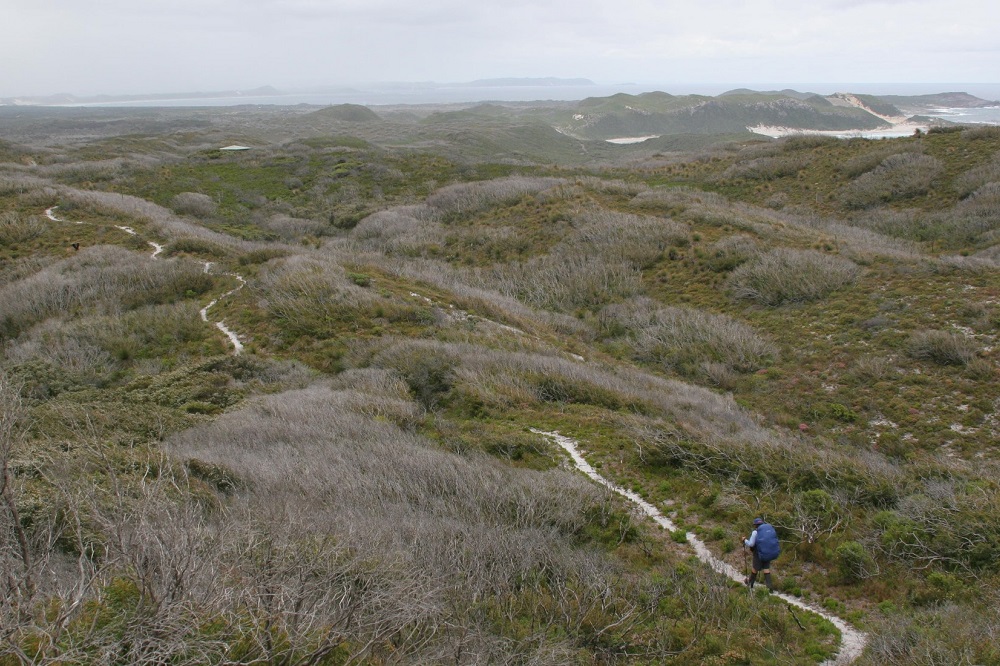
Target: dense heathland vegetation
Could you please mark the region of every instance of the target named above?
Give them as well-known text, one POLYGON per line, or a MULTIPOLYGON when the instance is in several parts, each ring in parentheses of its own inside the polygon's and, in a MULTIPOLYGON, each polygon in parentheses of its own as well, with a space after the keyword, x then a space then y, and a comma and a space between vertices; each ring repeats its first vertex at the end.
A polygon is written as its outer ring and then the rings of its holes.
POLYGON ((1000 129, 959 127, 893 140, 676 136, 628 147, 568 137, 522 108, 480 107, 455 111, 329 109, 96 111, 0 109, 0 586, 0 663, 266 663, 270 664, 507 663, 819 663, 836 652, 836 629, 813 614, 793 618, 782 603, 731 584, 691 557, 681 532, 665 535, 635 516, 628 505, 571 471, 560 451, 532 428, 576 438, 600 473, 647 498, 737 568, 745 567, 739 544, 757 514, 775 524, 786 547, 774 574, 778 587, 837 613, 871 634, 862 664, 1000 663, 1000 485, 996 329, 1000 321, 1000 129), (246 345, 241 355, 212 323, 223 319, 246 345), (216 150, 236 141, 254 149, 234 154, 216 150))

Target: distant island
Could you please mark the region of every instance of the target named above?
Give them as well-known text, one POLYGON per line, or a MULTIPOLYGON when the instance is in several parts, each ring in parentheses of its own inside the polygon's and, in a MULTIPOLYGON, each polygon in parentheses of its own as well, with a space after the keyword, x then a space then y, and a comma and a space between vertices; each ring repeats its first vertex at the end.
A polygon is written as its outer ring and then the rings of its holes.
POLYGON ((464 87, 531 87, 592 86, 596 85, 594 81, 584 78, 569 78, 571 79, 553 77, 531 78, 512 78, 481 79, 465 83, 457 84, 464 87))

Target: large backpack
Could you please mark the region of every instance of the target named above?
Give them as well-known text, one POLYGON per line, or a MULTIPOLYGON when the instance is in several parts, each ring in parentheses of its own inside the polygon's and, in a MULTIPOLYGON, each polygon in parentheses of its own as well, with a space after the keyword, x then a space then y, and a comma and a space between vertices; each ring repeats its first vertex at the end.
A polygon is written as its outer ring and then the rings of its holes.
POLYGON ((762 561, 771 561, 777 558, 780 554, 780 544, 774 527, 767 523, 763 523, 757 527, 757 536, 755 544, 755 548, 758 556, 762 561))

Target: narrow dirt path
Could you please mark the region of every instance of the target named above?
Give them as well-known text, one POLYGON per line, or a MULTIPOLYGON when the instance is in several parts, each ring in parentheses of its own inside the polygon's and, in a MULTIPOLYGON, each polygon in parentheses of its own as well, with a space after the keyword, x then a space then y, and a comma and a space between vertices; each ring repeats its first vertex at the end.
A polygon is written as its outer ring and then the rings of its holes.
MULTIPOLYGON (((233 277, 239 281, 238 286, 213 300, 210 303, 200 310, 200 315, 203 321, 209 323, 208 310, 218 303, 218 301, 234 294, 243 288, 246 284, 246 280, 241 275, 233 273, 226 273, 225 275, 233 277)), ((215 327, 227 336, 234 348, 234 355, 240 355, 245 348, 236 333, 231 330, 225 325, 224 320, 214 322, 215 327)), ((204 265, 204 272, 209 273, 213 262, 206 262, 204 265)))
MULTIPOLYGON (((70 221, 56 217, 54 212, 59 206, 54 206, 45 210, 46 217, 52 221, 80 225, 89 224, 81 221, 70 221)), ((146 242, 155 249, 151 256, 154 258, 164 250, 163 246, 151 241, 146 242)), ((135 230, 130 227, 121 225, 111 225, 116 228, 132 236, 137 236, 135 230)))
MULTIPOLYGON (((214 306, 221 300, 236 293, 246 285, 246 281, 241 275, 233 273, 225 273, 223 274, 234 278, 239 282, 238 286, 213 300, 206 306, 200 310, 201 319, 207 323, 211 323, 208 317, 208 310, 214 306)), ((227 336, 233 347, 235 355, 239 355, 244 350, 244 346, 236 333, 229 329, 222 321, 214 322, 214 326, 227 336)), ((80 221, 69 221, 55 216, 55 211, 59 206, 54 206, 45 210, 46 218, 56 222, 83 225, 88 223, 80 221)), ((149 258, 156 259, 165 250, 164 246, 155 242, 146 240, 148 244, 154 249, 149 258)), ((132 227, 121 225, 111 225, 131 236, 139 236, 132 227)), ((205 262, 204 267, 204 272, 209 273, 213 262, 205 262)))
MULTIPOLYGON (((677 526, 665 516, 654 506, 635 493, 613 483, 602 476, 586 461, 580 452, 576 441, 557 432, 550 432, 534 429, 530 430, 535 433, 543 436, 563 448, 571 457, 576 467, 594 481, 627 498, 664 529, 676 532, 677 526)), ((772 594, 793 606, 816 614, 830 621, 841 633, 841 647, 836 656, 822 666, 841 666, 853 663, 862 653, 867 642, 867 635, 853 628, 840 618, 790 595, 776 592, 772 594)), ((744 576, 737 569, 714 556, 705 544, 695 534, 688 532, 686 536, 688 543, 692 545, 698 559, 707 564, 714 570, 741 584, 744 576)))

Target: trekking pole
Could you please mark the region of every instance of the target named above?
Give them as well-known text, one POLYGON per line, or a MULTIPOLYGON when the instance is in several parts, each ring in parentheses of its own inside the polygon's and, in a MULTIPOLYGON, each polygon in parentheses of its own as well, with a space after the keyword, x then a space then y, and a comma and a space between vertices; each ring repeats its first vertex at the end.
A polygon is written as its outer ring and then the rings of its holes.
POLYGON ((749 576, 748 563, 747 549, 745 544, 743 545, 744 565, 744 576, 745 578, 749 576))
POLYGON ((786 604, 786 608, 787 607, 790 614, 793 618, 800 629, 800 630, 805 631, 804 627, 797 617, 792 609, 792 604, 786 604))

